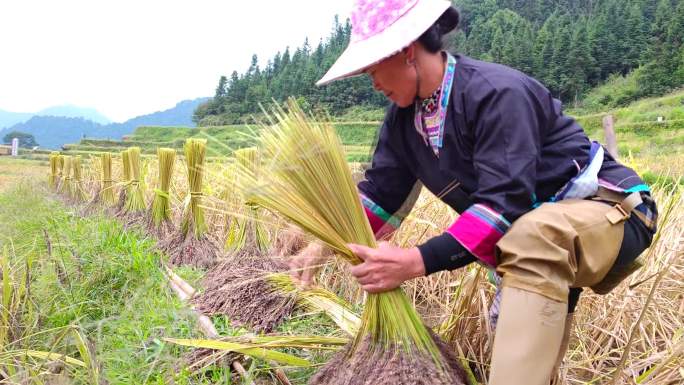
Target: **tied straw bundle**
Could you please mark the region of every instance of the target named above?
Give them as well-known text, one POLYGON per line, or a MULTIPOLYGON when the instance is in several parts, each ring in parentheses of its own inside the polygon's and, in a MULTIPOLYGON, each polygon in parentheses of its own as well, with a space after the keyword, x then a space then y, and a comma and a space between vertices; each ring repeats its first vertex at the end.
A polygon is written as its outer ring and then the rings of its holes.
POLYGON ((63 171, 63 182, 60 187, 60 191, 70 197, 72 193, 72 181, 71 177, 72 169, 72 156, 64 156, 63 171))
POLYGON ((122 163, 122 188, 120 189, 118 201, 116 208, 119 213, 121 213, 127 200, 127 198, 129 187, 129 182, 131 179, 131 172, 129 158, 129 150, 125 150, 120 152, 122 163))
POLYGON ((100 194, 100 199, 105 205, 109 206, 115 203, 115 199, 113 187, 112 172, 112 158, 110 153, 103 153, 100 158, 102 171, 102 178, 100 194))
POLYGON ((71 185, 71 196, 75 201, 80 202, 86 200, 86 195, 83 184, 82 179, 82 167, 81 156, 74 156, 71 161, 72 173, 72 177, 73 181, 71 185))
POLYGON ((49 156, 50 172, 48 180, 49 187, 54 190, 57 186, 58 180, 59 167, 58 160, 60 156, 59 152, 51 152, 49 156))
POLYGON ((124 207, 124 211, 129 214, 138 214, 145 210, 144 191, 144 185, 141 176, 141 152, 139 147, 131 147, 128 151, 128 155, 130 179, 127 184, 128 188, 124 207))
POLYGON ((151 214, 148 229, 159 232, 164 228, 171 229, 171 216, 170 197, 169 193, 171 180, 175 163, 176 150, 168 148, 157 148, 158 164, 158 187, 154 190, 155 195, 150 208, 151 214))
MULTIPOLYGON (((247 248, 247 250, 265 251, 268 247, 269 243, 269 239, 267 231, 263 227, 261 216, 258 207, 248 204, 243 197, 239 197, 240 202, 234 207, 236 215, 233 216, 229 224, 229 233, 226 242, 227 249, 237 252, 247 248)), ((253 173, 257 172, 259 164, 257 148, 251 147, 234 151, 236 167, 246 169, 253 173)))
POLYGON ((204 210, 201 205, 203 195, 202 190, 204 160, 206 152, 206 140, 202 139, 188 139, 184 146, 184 151, 187 164, 187 174, 188 178, 189 194, 186 199, 183 215, 182 226, 182 233, 187 237, 191 231, 196 239, 200 239, 207 231, 207 227, 204 216, 204 210))
POLYGON ((202 188, 206 147, 206 139, 186 139, 184 148, 187 170, 189 192, 185 199, 181 227, 177 234, 160 244, 160 248, 169 254, 171 263, 175 265, 190 265, 203 268, 209 268, 215 264, 219 255, 219 250, 214 241, 208 234, 202 204, 203 193, 202 188))
MULTIPOLYGON (((305 114, 294 101, 290 100, 287 113, 279 108, 273 112, 273 124, 262 128, 260 148, 264 169, 258 175, 243 168, 239 169, 238 186, 250 197, 250 201, 283 216, 318 238, 344 260, 353 265, 363 262, 346 246, 351 242, 375 248, 376 242, 358 196, 341 142, 330 124, 316 122, 305 114)), ((426 327, 402 290, 398 289, 378 294, 368 294, 359 331, 354 340, 342 354, 336 356, 311 379, 310 384, 362 384, 368 378, 375 378, 377 384, 464 384, 465 377, 458 360, 440 340, 426 327)))
POLYGON ((65 156, 63 155, 58 155, 57 159, 56 160, 58 172, 56 188, 59 192, 63 183, 63 179, 65 162, 65 156))

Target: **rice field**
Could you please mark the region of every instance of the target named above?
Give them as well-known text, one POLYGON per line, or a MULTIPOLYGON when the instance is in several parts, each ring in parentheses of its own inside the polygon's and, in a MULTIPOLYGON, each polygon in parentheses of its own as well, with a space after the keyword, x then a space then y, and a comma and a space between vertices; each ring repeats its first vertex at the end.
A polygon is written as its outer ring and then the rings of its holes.
MULTIPOLYGON (((289 284, 285 257, 306 246, 310 238, 295 237, 282 216, 248 205, 248 199, 235 189, 235 159, 220 158, 201 164, 191 158, 190 183, 186 156, 175 156, 170 178, 160 186, 160 170, 156 156, 139 157, 136 186, 146 209, 133 216, 97 199, 102 192, 104 163, 98 154, 82 157, 82 186, 78 187, 87 199, 80 203, 71 195, 48 189, 48 163, 0 158, 0 246, 3 286, 0 332, 0 383, 130 384, 232 384, 305 384, 357 332, 365 298, 341 261, 326 262, 315 281, 315 290, 300 290, 289 284), (168 201, 172 227, 165 232, 179 231, 191 201, 202 208, 207 237, 220 251, 214 265, 170 265, 169 250, 159 246, 159 233, 148 232, 149 210, 160 191, 168 201), (236 225, 243 233, 238 251, 230 240, 236 225), (196 171, 201 169, 203 180, 198 183, 196 171)), ((684 155, 679 151, 653 151, 624 156, 624 161, 650 177, 661 213, 658 237, 643 257, 646 265, 606 297, 585 291, 579 304, 569 350, 560 371, 560 384, 684 384, 684 200, 680 178, 684 170, 684 155)), ((440 335, 465 369, 468 383, 486 384, 493 334, 488 313, 495 287, 484 268, 473 264, 467 268, 415 280, 403 286, 408 299, 428 326, 440 335)), ((391 241, 398 245, 413 245, 440 233, 457 215, 428 192, 423 192, 410 216, 391 241)), ((133 177, 124 178, 121 153, 111 154, 111 185, 117 197, 131 188, 133 177)), ((365 146, 348 144, 348 153, 365 151, 365 146)), ((649 142, 668 141, 669 130, 649 142)), ((360 165, 351 162, 351 169, 358 172, 360 165)))

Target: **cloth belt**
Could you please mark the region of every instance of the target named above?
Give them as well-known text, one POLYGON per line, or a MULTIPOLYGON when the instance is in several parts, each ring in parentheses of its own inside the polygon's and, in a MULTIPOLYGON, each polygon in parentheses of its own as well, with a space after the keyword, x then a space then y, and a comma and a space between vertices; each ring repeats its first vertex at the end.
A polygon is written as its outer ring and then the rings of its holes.
POLYGON ((613 209, 606 214, 606 217, 613 225, 629 219, 632 214, 636 215, 647 227, 653 229, 654 222, 643 213, 634 209, 643 203, 642 197, 640 192, 634 192, 626 196, 618 192, 613 191, 603 187, 600 185, 596 195, 600 200, 604 200, 615 204, 613 209))

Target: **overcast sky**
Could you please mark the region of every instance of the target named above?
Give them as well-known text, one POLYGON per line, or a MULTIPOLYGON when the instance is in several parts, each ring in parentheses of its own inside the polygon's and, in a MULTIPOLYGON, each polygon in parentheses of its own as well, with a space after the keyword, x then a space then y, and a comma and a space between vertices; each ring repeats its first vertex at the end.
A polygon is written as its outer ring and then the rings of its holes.
POLYGON ((334 15, 339 14, 342 21, 348 16, 353 0, 185 0, 1 0, 0 5, 0 109, 16 112, 34 112, 53 105, 72 104, 96 109, 114 121, 123 121, 135 116, 173 107, 178 101, 204 96, 212 96, 221 75, 229 75, 234 69, 242 73, 248 68, 252 54, 257 53, 262 64, 278 50, 301 45, 308 35, 312 46, 331 32, 334 15))

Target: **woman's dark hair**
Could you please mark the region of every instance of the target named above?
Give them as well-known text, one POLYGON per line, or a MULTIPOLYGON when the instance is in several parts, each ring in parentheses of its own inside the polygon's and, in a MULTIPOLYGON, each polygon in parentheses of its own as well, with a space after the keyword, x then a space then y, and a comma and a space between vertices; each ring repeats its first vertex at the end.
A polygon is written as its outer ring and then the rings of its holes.
POLYGON ((436 53, 443 49, 443 36, 455 29, 458 25, 460 16, 458 10, 453 7, 449 7, 431 27, 418 38, 418 40, 429 52, 436 53))

